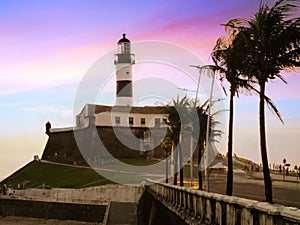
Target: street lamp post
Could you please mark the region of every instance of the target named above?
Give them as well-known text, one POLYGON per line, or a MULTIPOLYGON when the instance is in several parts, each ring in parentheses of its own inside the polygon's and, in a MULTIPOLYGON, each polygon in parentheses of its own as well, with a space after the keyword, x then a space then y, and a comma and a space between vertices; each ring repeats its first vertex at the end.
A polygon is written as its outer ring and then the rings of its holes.
MULTIPOLYGON (((190 144, 190 169, 191 187, 193 187, 194 180, 193 179, 193 138, 191 135, 190 144)), ((195 108, 197 103, 199 90, 201 77, 202 74, 200 69, 202 68, 200 66, 190 65, 190 67, 194 67, 199 69, 199 74, 197 83, 197 87, 195 97, 195 98, 194 106, 195 108)), ((193 126, 192 128, 191 127, 193 133, 193 126)), ((200 131, 200 126, 199 128, 199 133, 200 131)))
MULTIPOLYGON (((209 191, 209 174, 208 167, 209 169, 208 162, 208 148, 210 144, 209 137, 210 120, 211 114, 212 99, 214 83, 215 79, 215 73, 213 70, 213 74, 211 86, 209 100, 208 117, 207 121, 206 136, 206 150, 204 163, 205 173, 206 191, 209 191)), ((198 82, 196 94, 195 105, 196 107, 196 101, 198 93, 199 87, 200 79, 202 72, 204 69, 208 69, 211 70, 212 66, 210 65, 206 65, 202 66, 192 66, 190 67, 195 67, 199 69, 200 74, 198 82)))
MULTIPOLYGON (((190 143, 190 166, 191 186, 193 187, 194 182, 193 177, 193 136, 191 136, 190 143)), ((199 75, 198 79, 196 92, 195 97, 194 107, 196 108, 196 107, 198 96, 199 89, 200 85, 201 75, 202 75, 200 71, 199 70, 199 75)), ((200 131, 200 125, 199 127, 199 133, 200 131)), ((192 128, 192 133, 193 131, 193 126, 192 128)))
MULTIPOLYGON (((191 135, 190 142, 190 186, 192 187, 194 186, 193 171, 193 138, 191 135)), ((187 91, 196 92, 195 97, 194 107, 196 107, 197 99, 198 99, 198 95, 200 84, 201 77, 201 73, 200 71, 197 84, 197 88, 196 91, 187 89, 185 88, 177 88, 186 92, 186 97, 187 95, 187 91)), ((192 67, 200 68, 201 67, 190 65, 192 67)), ((193 132, 193 127, 191 127, 191 132, 193 132)))
POLYGON ((208 150, 210 145, 211 145, 209 136, 209 132, 210 124, 211 114, 212 100, 213 90, 215 78, 215 73, 213 73, 212 81, 211 86, 209 100, 209 105, 207 122, 206 135, 206 149, 205 160, 206 168, 205 172, 206 186, 206 191, 209 191, 209 175, 208 154, 209 150, 208 150))

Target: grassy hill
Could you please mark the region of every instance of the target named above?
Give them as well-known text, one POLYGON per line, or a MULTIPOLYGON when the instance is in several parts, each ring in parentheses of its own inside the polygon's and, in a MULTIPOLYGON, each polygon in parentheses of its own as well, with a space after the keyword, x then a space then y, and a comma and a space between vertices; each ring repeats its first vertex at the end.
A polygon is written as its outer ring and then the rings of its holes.
POLYGON ((91 186, 109 184, 113 183, 112 181, 108 180, 100 175, 91 168, 78 168, 70 166, 64 165, 58 165, 45 163, 36 161, 32 161, 1 182, 0 183, 0 187, 4 184, 16 188, 18 187, 18 183, 22 188, 25 184, 27 188, 43 188, 41 187, 50 188, 79 188, 91 186))
MULTIPOLYGON (((2 181, 0 183, 0 187, 6 184, 11 187, 16 188, 65 188, 79 188, 109 184, 114 183, 99 174, 91 168, 87 167, 76 167, 72 165, 67 161, 63 159, 57 159, 53 160, 53 164, 39 161, 32 161, 2 181), (60 163, 65 163, 65 165, 59 164, 60 163)), ((107 172, 105 173, 107 177, 111 177, 118 178, 118 182, 131 183, 140 183, 142 178, 140 178, 120 173, 118 171, 114 172, 107 172)), ((156 163, 158 160, 148 161, 137 159, 122 159, 123 162, 131 165, 140 166, 150 165, 156 163)), ((189 173, 190 173, 189 165, 185 165, 184 172, 184 177, 190 177, 189 173)), ((225 161, 225 165, 227 158, 219 156, 215 158, 219 161, 225 161)), ((244 165, 234 163, 234 168, 239 168, 244 169, 244 165)), ((194 177, 198 176, 197 166, 194 166, 194 177)), ((250 161, 242 158, 242 162, 250 161)))

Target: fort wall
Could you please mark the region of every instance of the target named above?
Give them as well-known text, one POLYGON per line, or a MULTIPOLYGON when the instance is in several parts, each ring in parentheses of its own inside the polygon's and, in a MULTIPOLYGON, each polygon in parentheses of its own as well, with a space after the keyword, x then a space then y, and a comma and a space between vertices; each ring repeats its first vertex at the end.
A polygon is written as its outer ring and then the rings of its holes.
POLYGON ((109 153, 116 158, 143 158, 145 159, 150 157, 159 158, 164 158, 164 152, 159 144, 165 133, 165 128, 156 128, 151 130, 151 142, 144 137, 145 132, 147 132, 147 128, 134 127, 130 128, 124 127, 109 127, 101 126, 95 128, 91 127, 75 130, 69 130, 53 131, 48 134, 49 138, 45 147, 42 157, 43 160, 48 160, 54 157, 66 157, 76 163, 80 163, 88 161, 105 159, 109 153), (131 147, 129 147, 120 140, 120 136, 126 141, 130 142, 131 147), (117 130, 118 137, 114 134, 117 130), (135 138, 131 138, 133 134, 135 138))

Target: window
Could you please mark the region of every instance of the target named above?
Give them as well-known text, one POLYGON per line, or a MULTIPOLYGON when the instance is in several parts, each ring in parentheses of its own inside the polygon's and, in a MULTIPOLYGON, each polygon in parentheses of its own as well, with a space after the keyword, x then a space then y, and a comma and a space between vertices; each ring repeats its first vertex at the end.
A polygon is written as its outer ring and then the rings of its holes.
POLYGON ((160 127, 160 118, 155 118, 155 127, 160 127))
POLYGON ((120 117, 118 116, 115 117, 115 122, 116 124, 120 124, 120 117))
POLYGON ((130 44, 128 43, 124 43, 124 53, 126 54, 130 54, 130 44))
POLYGON ((145 118, 141 118, 141 125, 145 125, 145 118))
POLYGON ((133 125, 134 121, 134 118, 133 117, 129 117, 129 124, 132 125, 133 125))

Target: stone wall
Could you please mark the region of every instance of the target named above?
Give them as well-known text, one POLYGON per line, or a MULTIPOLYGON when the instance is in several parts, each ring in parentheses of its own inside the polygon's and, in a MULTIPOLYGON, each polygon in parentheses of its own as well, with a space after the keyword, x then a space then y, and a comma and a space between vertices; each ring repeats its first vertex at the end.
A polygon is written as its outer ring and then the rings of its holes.
POLYGON ((50 202, 46 202, 25 200, 13 199, 8 199, 2 198, 0 201, 0 216, 32 217, 33 218, 55 219, 62 220, 72 220, 81 221, 102 223, 104 219, 107 205, 101 205, 79 204, 66 203, 50 202))
MULTIPOLYGON (((162 158, 164 157, 164 153, 159 144, 149 151, 143 151, 133 150, 136 149, 140 149, 141 142, 138 139, 140 135, 144 132, 145 128, 130 128, 131 134, 138 138, 132 139, 126 132, 123 127, 115 128, 122 136, 122 138, 130 140, 130 143, 135 149, 130 148, 123 144, 116 136, 112 127, 97 127, 96 131, 93 127, 90 127, 82 129, 73 131, 73 130, 68 131, 54 132, 48 133, 49 137, 42 156, 42 159, 47 160, 54 157, 66 157, 75 162, 78 163, 89 161, 93 164, 93 160, 100 160, 106 157, 107 153, 103 146, 108 150, 109 154, 117 158, 146 158, 150 155, 151 157, 162 158), (80 153, 78 146, 83 146, 80 149, 85 151, 80 153), (74 135, 74 131, 78 139, 76 143, 74 135), (99 137, 103 145, 99 145, 99 137)), ((152 137, 161 140, 161 137, 165 130, 159 128, 151 133, 152 137)))
POLYGON ((58 157, 62 156, 67 157, 74 161, 80 162, 84 161, 84 160, 77 146, 74 136, 73 130, 69 130, 71 131, 67 131, 48 133, 49 137, 44 150, 43 152, 42 159, 46 160, 53 157, 58 157))
MULTIPOLYGON (((86 188, 78 189, 52 189, 48 190, 44 189, 37 189, 15 190, 13 191, 13 195, 7 196, 7 198, 11 198, 29 200, 49 201, 54 202, 74 203, 95 204, 101 204, 109 202, 109 201, 134 203, 138 202, 144 190, 144 188, 140 186, 130 186, 124 185, 112 184, 110 185, 105 185, 86 188)), ((6 196, 2 196, 3 199, 6 196)))
POLYGON ((191 225, 198 224, 235 225, 235 224, 246 225, 278 225, 276 224, 293 225, 300 224, 300 210, 296 208, 279 205, 262 202, 235 197, 227 196, 203 191, 193 190, 188 188, 164 184, 149 181, 151 185, 145 186, 145 192, 148 193, 141 198, 141 204, 145 204, 143 198, 145 198, 152 203, 146 207, 141 207, 144 211, 148 209, 147 215, 143 219, 143 225, 156 224, 154 225, 167 224, 162 222, 167 216, 170 217, 174 216, 181 218, 180 222, 173 224, 187 224, 191 225), (162 215, 158 209, 162 210, 168 215, 162 215), (152 198, 155 200, 148 200, 152 198), (157 221, 154 223, 151 221, 157 221))

